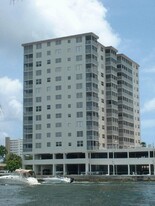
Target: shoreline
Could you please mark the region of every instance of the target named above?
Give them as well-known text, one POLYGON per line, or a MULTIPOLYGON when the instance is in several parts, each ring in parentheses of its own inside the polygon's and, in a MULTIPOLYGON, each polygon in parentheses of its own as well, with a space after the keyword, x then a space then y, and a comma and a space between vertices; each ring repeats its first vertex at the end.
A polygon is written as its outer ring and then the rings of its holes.
MULTIPOLYGON (((126 182, 133 181, 131 182, 144 181, 155 181, 155 175, 108 175, 110 176, 106 175, 66 175, 66 176, 74 179, 74 182, 85 182, 83 181, 90 182, 109 182, 113 181, 126 182)), ((39 177, 41 176, 37 177, 37 178, 41 182, 43 177, 39 177)))

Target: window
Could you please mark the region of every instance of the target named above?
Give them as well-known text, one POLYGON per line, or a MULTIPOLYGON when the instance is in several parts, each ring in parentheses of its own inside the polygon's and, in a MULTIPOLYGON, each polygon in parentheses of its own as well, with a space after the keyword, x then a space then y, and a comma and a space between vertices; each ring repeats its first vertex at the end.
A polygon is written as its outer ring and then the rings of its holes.
POLYGON ((77 141, 77 147, 83 147, 83 141, 77 141))
POLYGON ((37 52, 36 54, 36 58, 41 58, 42 54, 41 52, 37 52))
POLYGON ((83 117, 83 112, 77 112, 77 118, 79 118, 83 117))
POLYGON ((68 80, 71 80, 71 76, 68 76, 68 80))
POLYGON ((76 38, 76 43, 78 43, 82 42, 82 36, 80 36, 76 38))
POLYGON ((51 82, 51 78, 47 78, 47 82, 51 82))
POLYGON ((58 113, 54 116, 57 118, 61 118, 62 116, 62 114, 60 113, 58 113))
POLYGON ((55 54, 61 54, 61 49, 56 49, 55 52, 55 54))
POLYGON ((50 46, 51 44, 51 42, 47 42, 47 46, 50 46))
POLYGON ((38 112, 42 110, 41 106, 36 106, 36 112, 38 112))
POLYGON ((77 137, 83 137, 83 131, 77 131, 77 137))
POLYGON ((41 61, 37 61, 36 63, 36 67, 40 67, 42 64, 42 62, 41 61))
POLYGON ((56 94, 55 99, 57 99, 57 100, 62 98, 62 95, 57 95, 56 94))
POLYGON ((42 134, 40 133, 36 133, 36 139, 41 139, 42 134))
POLYGON ((58 85, 54 88, 56 88, 56 90, 61 90, 61 85, 58 85))
POLYGON ((82 55, 77 55, 76 57, 76 61, 82 61, 82 55))
POLYGON ((76 46, 76 52, 78 53, 82 51, 82 46, 76 46))
POLYGON ((71 61, 71 60, 70 56, 68 59, 67 57, 67 61, 71 61))
POLYGON ((36 124, 36 130, 41 130, 41 124, 36 124))
POLYGON ((36 148, 41 148, 41 143, 36 143, 35 147, 36 145, 36 148))
POLYGON ((49 67, 47 70, 47 73, 51 73, 51 69, 49 67))
POLYGON ((68 114, 69 119, 71 116, 71 114, 68 114))
POLYGON ((49 86, 46 88, 47 92, 51 91, 51 87, 49 86))
POLYGON ((68 85, 68 89, 71 89, 71 85, 68 85))
POLYGON ((41 43, 37 43, 39 44, 36 44, 36 49, 41 49, 42 47, 41 43))
POLYGON ((47 133, 47 138, 50 138, 51 137, 51 133, 47 133))
POLYGON ((82 79, 82 74, 76 74, 76 80, 78 80, 82 79))
POLYGON ((71 67, 69 65, 67 68, 67 71, 70 71, 71 69, 71 67))
POLYGON ((62 133, 60 132, 56 132, 55 135, 57 137, 61 137, 62 135, 62 133))
POLYGON ((68 95, 68 99, 72 98, 71 97, 71 95, 68 95))
POLYGON ((41 92, 41 88, 36 88, 35 92, 37 93, 35 94, 39 94, 41 92))
POLYGON ((56 67, 55 70, 55 72, 61 72, 61 67, 56 67))
POLYGON ((71 142, 70 143, 69 141, 68 146, 71 146, 71 142))
POLYGON ((56 146, 58 147, 62 146, 62 142, 56 142, 56 146))
POLYGON ((72 132, 68 133, 68 137, 71 137, 71 133, 72 132))
POLYGON ((83 121, 77 121, 76 124, 77 127, 83 127, 83 121))
POLYGON ((41 102, 41 97, 36 97, 36 102, 41 102))
POLYGON ((60 104, 56 104, 55 107, 57 109, 59 109, 63 106, 60 104))
POLYGON ((63 124, 59 122, 55 124, 55 127, 61 127, 62 125, 63 124))
POLYGON ((61 58, 56 58, 55 61, 55 63, 61 63, 61 58))
POLYGON ((83 97, 83 93, 79 92, 81 93, 77 93, 76 96, 76 98, 82 98, 83 97))
POLYGON ((47 60, 47 64, 51 64, 51 60, 47 60))
POLYGON ((51 109, 51 105, 47 105, 47 109, 51 109))
POLYGON ((61 43, 61 40, 56 40, 55 44, 58 45, 62 44, 61 43))
POLYGON ((71 108, 71 104, 68 104, 68 108, 71 108))
POLYGON ((41 82, 41 79, 36 79, 36 84, 41 84, 42 80, 41 82))
POLYGON ((40 121, 41 119, 41 115, 36 115, 36 121, 40 121))
POLYGON ((47 114, 47 119, 50 119, 51 117, 51 115, 49 114, 47 114))
POLYGON ((47 125, 47 128, 51 128, 51 124, 49 122, 47 125))
POLYGON ((76 71, 78 71, 82 69, 82 64, 78 64, 77 66, 76 64, 76 71))
POLYGON ((36 76, 40 76, 42 73, 42 71, 41 70, 37 70, 36 72, 36 76))
POLYGON ((83 106, 83 102, 77 102, 76 105, 77 108, 82 108, 83 106))
POLYGON ((51 142, 47 142, 47 147, 51 147, 51 142))
POLYGON ((82 83, 77 83, 76 85, 76 89, 82 89, 82 83))
POLYGON ((47 96, 47 99, 48 101, 51 100, 51 96, 47 96))
POLYGON ((51 51, 47 51, 47 55, 51 55, 51 51))
POLYGON ((61 76, 56 76, 55 79, 55 81, 61 81, 61 76))

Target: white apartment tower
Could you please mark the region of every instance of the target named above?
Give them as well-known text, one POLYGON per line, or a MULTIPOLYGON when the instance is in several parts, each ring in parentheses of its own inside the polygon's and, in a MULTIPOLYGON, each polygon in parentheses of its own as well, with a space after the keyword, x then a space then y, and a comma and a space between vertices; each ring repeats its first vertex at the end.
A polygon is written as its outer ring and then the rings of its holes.
MULTIPOLYGON (((106 47, 98 42, 98 36, 93 33, 87 33, 70 36, 23 44, 24 50, 24 92, 23 125, 23 143, 24 167, 34 167, 38 172, 42 166, 46 164, 46 160, 53 159, 59 160, 65 157, 69 158, 77 157, 86 158, 88 151, 96 151, 108 148, 124 148, 137 146, 140 142, 139 97, 138 71, 139 65, 124 55, 118 54, 116 49, 112 47, 106 47), (42 162, 38 162, 41 158, 42 162)), ((61 170, 58 165, 57 170, 61 170)))

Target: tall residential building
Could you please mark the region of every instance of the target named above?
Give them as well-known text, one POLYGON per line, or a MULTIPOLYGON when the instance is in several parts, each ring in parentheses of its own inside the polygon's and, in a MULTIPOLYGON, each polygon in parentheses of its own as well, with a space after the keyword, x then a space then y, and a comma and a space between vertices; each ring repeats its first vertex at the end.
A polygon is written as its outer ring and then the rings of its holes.
POLYGON ((12 153, 22 157, 23 153, 23 139, 10 139, 10 137, 5 137, 5 146, 7 150, 8 153, 12 153))
POLYGON ((139 146, 140 140, 139 100, 138 81, 138 71, 139 65, 124 55, 122 54, 117 54, 117 50, 111 46, 107 47, 98 42, 98 36, 93 33, 86 33, 71 36, 34 42, 23 44, 24 50, 24 97, 23 120, 23 152, 25 161, 24 166, 30 166, 32 164, 39 172, 41 165, 44 165, 47 159, 60 159, 65 156, 70 157, 86 157, 88 151, 96 151, 108 148, 123 148, 139 146), (26 160, 29 154, 33 161, 26 160), (42 158, 42 162, 38 161, 42 158))

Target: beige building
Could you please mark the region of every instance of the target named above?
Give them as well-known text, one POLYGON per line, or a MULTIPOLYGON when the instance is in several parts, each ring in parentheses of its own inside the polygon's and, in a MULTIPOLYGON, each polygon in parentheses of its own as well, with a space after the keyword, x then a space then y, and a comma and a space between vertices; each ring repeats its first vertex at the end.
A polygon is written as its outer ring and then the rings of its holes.
POLYGON ((23 139, 10 139, 10 137, 5 137, 5 146, 7 150, 8 153, 12 153, 22 157, 23 153, 23 139))

